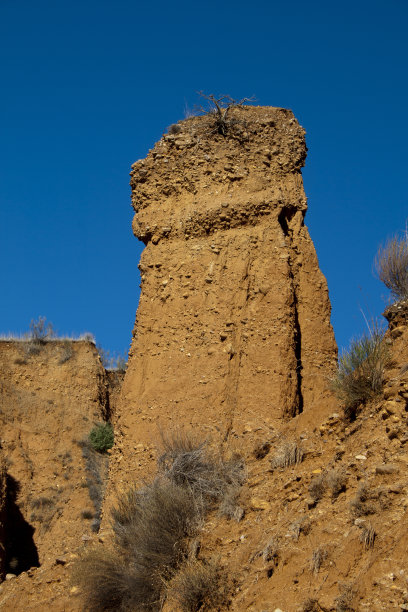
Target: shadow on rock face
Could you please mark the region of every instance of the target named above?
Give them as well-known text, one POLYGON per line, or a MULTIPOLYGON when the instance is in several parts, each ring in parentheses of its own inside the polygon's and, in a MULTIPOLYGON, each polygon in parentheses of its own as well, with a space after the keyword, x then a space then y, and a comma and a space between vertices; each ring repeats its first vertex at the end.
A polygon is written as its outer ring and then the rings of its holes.
POLYGON ((34 528, 26 521, 17 504, 17 499, 20 488, 19 484, 13 477, 7 474, 7 495, 6 510, 7 514, 6 537, 6 571, 17 575, 31 568, 40 566, 37 548, 33 540, 34 528))

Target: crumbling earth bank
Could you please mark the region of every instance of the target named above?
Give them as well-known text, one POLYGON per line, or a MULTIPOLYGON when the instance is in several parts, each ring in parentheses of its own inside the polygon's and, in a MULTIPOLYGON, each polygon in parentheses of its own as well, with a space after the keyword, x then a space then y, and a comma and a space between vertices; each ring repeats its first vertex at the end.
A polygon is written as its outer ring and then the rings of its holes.
MULTIPOLYGON (((0 470, 0 557, 5 563, 5 572, 18 576, 0 586, 0 609, 23 609, 24 591, 15 599, 19 590, 17 583, 35 590, 41 603, 41 576, 51 568, 57 566, 53 573, 57 574, 72 560, 71 555, 85 537, 90 537, 92 517, 95 513, 94 501, 98 493, 101 505, 103 494, 103 473, 99 474, 101 489, 97 491, 97 475, 88 473, 80 444, 88 435, 94 424, 110 416, 109 382, 94 344, 86 341, 52 341, 41 343, 22 341, 0 342, 0 416, 2 455, 7 463, 7 487, 6 506, 7 528, 3 539, 1 529, 4 519, 2 512, 4 497, 4 472, 0 470), (89 483, 91 476, 94 487, 92 498, 89 483)), ((29 599, 35 609, 36 596, 30 595, 29 599)), ((57 595, 59 584, 57 579, 52 591, 57 595)))

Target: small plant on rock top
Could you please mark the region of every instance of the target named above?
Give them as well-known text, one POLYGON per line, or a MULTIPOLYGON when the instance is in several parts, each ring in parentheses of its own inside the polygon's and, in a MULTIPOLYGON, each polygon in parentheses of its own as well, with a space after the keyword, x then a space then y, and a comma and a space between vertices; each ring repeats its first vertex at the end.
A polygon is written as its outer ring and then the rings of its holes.
POLYGON ((48 340, 55 336, 52 323, 50 322, 46 323, 46 317, 41 316, 36 320, 31 320, 30 327, 30 340, 39 344, 44 344, 48 340))
POLYGON ((89 435, 89 440, 90 444, 95 451, 102 453, 104 453, 112 447, 114 442, 114 435, 112 427, 109 423, 102 423, 95 426, 91 431, 89 435))
POLYGON ((223 136, 232 135, 236 137, 242 137, 242 131, 246 128, 244 120, 231 117, 231 110, 235 108, 239 108, 249 102, 254 102, 254 97, 248 98, 244 98, 238 101, 228 95, 224 95, 217 97, 213 94, 206 94, 201 91, 197 94, 207 102, 207 106, 200 106, 197 108, 198 112, 206 116, 209 120, 208 129, 210 133, 219 134, 223 136))

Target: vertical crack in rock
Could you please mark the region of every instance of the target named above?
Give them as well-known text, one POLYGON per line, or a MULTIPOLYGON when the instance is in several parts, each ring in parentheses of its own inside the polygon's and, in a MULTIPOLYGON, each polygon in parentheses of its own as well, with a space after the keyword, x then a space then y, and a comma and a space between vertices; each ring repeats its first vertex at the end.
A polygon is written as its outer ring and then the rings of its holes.
POLYGON ((296 288, 292 271, 291 278, 293 283, 294 319, 294 346, 296 362, 297 396, 297 404, 294 408, 294 416, 299 413, 303 412, 303 405, 304 403, 302 389, 302 336, 299 321, 298 304, 296 288))
POLYGON ((234 423, 235 411, 238 401, 240 378, 241 363, 243 351, 242 338, 242 325, 241 320, 245 313, 245 309, 249 299, 251 282, 250 277, 251 259, 250 255, 247 259, 237 294, 237 301, 236 308, 237 312, 233 309, 230 315, 230 319, 232 323, 233 329, 231 336, 231 344, 228 350, 228 370, 226 375, 225 394, 225 401, 228 413, 228 420, 226 424, 226 429, 223 441, 227 441, 231 432, 234 423))
POLYGON ((292 293, 293 305, 293 309, 294 331, 293 335, 294 351, 296 362, 296 382, 297 386, 296 395, 296 400, 292 408, 291 416, 293 417, 302 412, 304 403, 302 388, 302 372, 303 368, 302 361, 302 333, 299 318, 298 295, 298 283, 295 277, 296 273, 293 261, 293 253, 294 249, 293 238, 293 231, 290 226, 291 220, 295 217, 296 210, 290 207, 284 206, 278 216, 278 220, 288 246, 288 256, 289 276, 292 293))

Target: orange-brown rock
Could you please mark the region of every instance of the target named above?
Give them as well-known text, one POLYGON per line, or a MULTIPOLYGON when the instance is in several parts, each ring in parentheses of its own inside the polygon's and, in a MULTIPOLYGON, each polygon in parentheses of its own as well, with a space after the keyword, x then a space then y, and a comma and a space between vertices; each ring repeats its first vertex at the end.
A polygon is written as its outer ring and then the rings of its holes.
POLYGON ((180 423, 218 430, 223 438, 242 434, 246 427, 264 427, 266 422, 285 420, 305 411, 312 413, 321 400, 327 396, 327 377, 335 365, 336 347, 330 320, 330 307, 326 282, 319 268, 315 251, 304 221, 307 206, 300 172, 306 156, 304 133, 291 112, 280 108, 242 107, 231 110, 232 131, 225 137, 212 131, 211 116, 195 117, 180 123, 158 142, 147 157, 132 166, 131 179, 135 235, 147 244, 140 261, 142 288, 128 370, 124 383, 120 412, 124 444, 116 452, 116 461, 124 454, 124 470, 147 469, 145 458, 134 462, 134 445, 140 442, 148 446, 157 435, 157 427, 167 429, 180 423))

